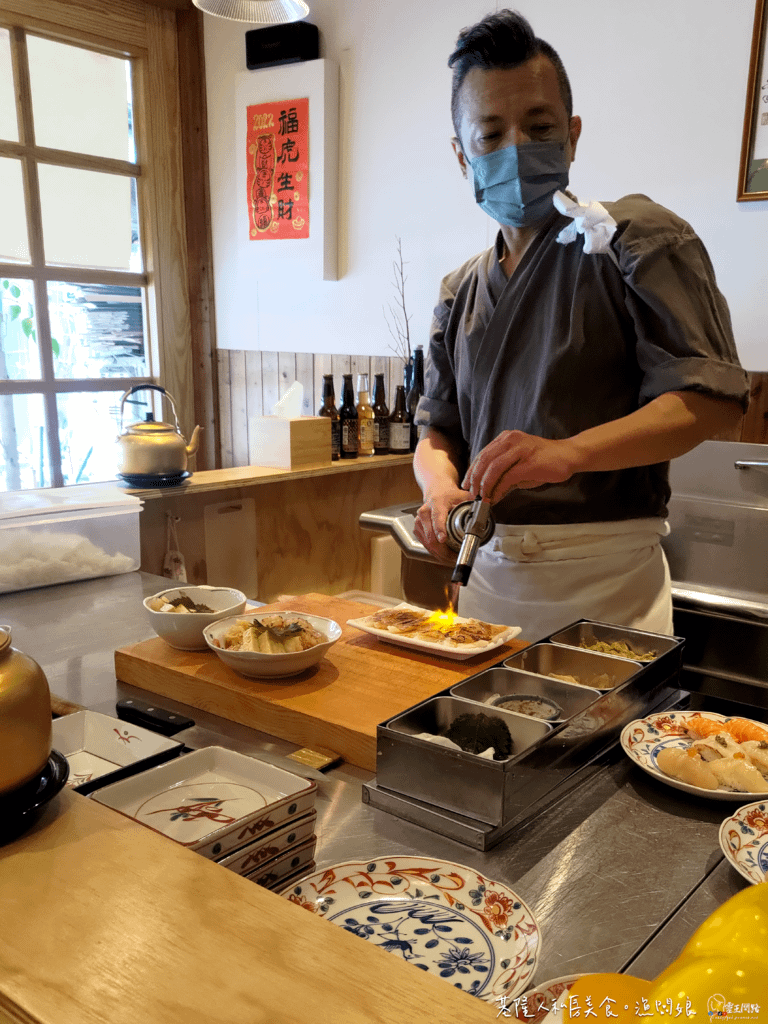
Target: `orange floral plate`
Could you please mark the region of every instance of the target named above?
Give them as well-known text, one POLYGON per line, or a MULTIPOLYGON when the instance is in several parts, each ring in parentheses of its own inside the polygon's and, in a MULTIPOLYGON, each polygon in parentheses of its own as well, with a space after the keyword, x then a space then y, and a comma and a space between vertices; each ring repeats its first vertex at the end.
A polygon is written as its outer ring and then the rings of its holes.
POLYGON ((720 845, 731 864, 748 880, 754 884, 768 880, 768 803, 761 801, 742 806, 731 816, 722 822, 719 832, 720 845))
POLYGON ((529 908, 516 893, 503 884, 489 880, 468 867, 429 858, 396 856, 338 864, 305 877, 282 893, 287 899, 409 962, 419 969, 438 975, 461 990, 491 1002, 514 996, 525 989, 534 973, 541 948, 540 930, 529 908))

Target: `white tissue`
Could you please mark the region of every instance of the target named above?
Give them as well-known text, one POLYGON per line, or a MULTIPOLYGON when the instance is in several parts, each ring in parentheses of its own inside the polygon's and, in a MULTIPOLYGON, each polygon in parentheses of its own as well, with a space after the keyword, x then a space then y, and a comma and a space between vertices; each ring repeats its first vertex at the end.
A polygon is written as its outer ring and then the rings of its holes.
POLYGON ((301 416, 303 400, 303 386, 300 382, 296 381, 289 388, 283 396, 275 405, 273 409, 273 414, 281 418, 297 418, 301 416))
POLYGON ((568 244, 576 240, 578 234, 584 234, 584 252, 588 254, 608 254, 617 262, 615 255, 609 246, 617 227, 617 223, 599 202, 580 203, 572 199, 562 191, 557 191, 553 198, 553 203, 560 213, 573 218, 573 223, 563 228, 557 237, 557 241, 562 244, 568 244))

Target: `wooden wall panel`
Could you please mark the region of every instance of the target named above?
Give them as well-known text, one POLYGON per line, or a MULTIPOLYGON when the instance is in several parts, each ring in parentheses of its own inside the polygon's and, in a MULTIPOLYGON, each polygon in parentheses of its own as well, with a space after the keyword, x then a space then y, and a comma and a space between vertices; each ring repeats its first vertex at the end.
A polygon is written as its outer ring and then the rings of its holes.
POLYGON ((341 404, 342 374, 352 372, 355 388, 357 373, 369 373, 369 387, 373 389, 374 373, 383 371, 385 378, 386 400, 391 409, 395 393, 390 387, 390 381, 402 382, 402 360, 398 358, 299 353, 252 352, 222 350, 217 361, 221 441, 220 456, 222 468, 259 464, 258 453, 255 447, 253 425, 256 418, 271 414, 275 404, 296 379, 304 386, 303 415, 316 415, 322 402, 323 374, 333 373, 337 408, 341 404))
POLYGON ((753 372, 749 374, 750 380, 750 402, 742 422, 740 440, 752 443, 768 443, 768 373, 762 372, 753 372))

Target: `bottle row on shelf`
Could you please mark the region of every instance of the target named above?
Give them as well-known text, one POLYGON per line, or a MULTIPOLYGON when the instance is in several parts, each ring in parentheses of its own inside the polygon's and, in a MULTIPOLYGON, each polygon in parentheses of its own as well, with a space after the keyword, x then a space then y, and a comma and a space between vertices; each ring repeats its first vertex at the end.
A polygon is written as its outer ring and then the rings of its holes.
POLYGON ((404 385, 397 385, 392 412, 387 406, 383 373, 376 373, 372 405, 370 399, 368 374, 362 373, 357 375, 357 400, 353 386, 352 374, 343 374, 342 405, 336 409, 333 374, 324 375, 322 403, 317 415, 331 419, 333 460, 391 454, 406 454, 414 451, 418 440, 418 429, 415 424, 415 414, 424 386, 423 348, 419 345, 414 352, 411 388, 406 395, 404 385))

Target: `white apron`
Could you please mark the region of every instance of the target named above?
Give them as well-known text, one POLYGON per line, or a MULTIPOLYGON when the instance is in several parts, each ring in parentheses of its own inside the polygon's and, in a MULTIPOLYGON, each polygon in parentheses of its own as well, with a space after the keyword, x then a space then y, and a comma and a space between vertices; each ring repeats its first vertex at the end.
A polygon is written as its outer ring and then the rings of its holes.
POLYGON ((669 534, 669 524, 662 519, 650 518, 614 522, 558 525, 497 525, 493 538, 479 550, 468 584, 460 589, 459 615, 522 628, 522 638, 537 640, 581 618, 627 626, 663 634, 672 634, 672 616, 670 572, 659 538, 669 534))

